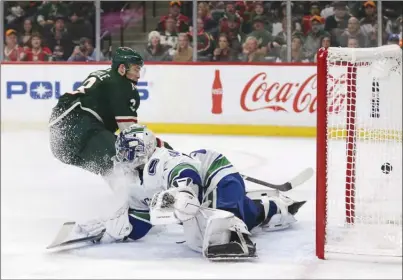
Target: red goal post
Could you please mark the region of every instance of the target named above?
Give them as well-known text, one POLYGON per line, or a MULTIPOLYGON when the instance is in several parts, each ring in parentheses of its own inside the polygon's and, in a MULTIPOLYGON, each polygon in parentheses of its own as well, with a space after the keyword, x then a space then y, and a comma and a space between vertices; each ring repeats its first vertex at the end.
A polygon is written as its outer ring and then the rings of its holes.
POLYGON ((316 194, 316 255, 323 260, 330 253, 338 253, 360 255, 369 255, 402 256, 402 51, 397 44, 375 48, 358 49, 342 48, 319 49, 318 53, 317 74, 317 163, 316 194))

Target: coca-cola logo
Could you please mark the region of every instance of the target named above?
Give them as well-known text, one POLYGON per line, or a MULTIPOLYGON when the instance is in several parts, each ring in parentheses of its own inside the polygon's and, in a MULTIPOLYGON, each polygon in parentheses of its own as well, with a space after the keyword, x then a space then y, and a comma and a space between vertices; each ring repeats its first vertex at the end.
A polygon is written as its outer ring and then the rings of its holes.
MULTIPOLYGON (((317 74, 311 75, 301 83, 297 82, 290 82, 280 83, 276 81, 269 81, 267 73, 261 72, 252 77, 245 86, 241 94, 240 103, 242 109, 249 112, 261 110, 283 111, 288 113, 291 102, 292 111, 299 113, 304 112, 315 113, 317 108, 317 74)), ((329 113, 337 113, 342 110, 345 98, 345 94, 343 86, 345 83, 345 77, 343 75, 336 79, 331 76, 328 83, 329 87, 328 92, 332 94, 329 106, 329 113)))

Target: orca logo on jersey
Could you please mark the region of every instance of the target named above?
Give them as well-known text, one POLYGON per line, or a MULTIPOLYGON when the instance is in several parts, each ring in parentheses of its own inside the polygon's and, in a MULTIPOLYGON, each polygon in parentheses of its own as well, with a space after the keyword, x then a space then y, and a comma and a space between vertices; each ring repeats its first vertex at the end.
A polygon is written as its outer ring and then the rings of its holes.
POLYGON ((149 164, 148 170, 148 174, 152 176, 156 174, 156 168, 159 161, 159 159, 152 159, 150 163, 149 164))
POLYGON ((150 199, 148 198, 144 198, 146 199, 142 200, 143 201, 141 202, 147 206, 151 205, 150 204, 150 199))

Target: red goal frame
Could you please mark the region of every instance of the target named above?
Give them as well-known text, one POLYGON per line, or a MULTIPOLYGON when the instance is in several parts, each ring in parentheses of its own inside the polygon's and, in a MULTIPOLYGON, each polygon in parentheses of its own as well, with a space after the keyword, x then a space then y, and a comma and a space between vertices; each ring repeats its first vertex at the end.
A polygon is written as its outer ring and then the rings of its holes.
MULTIPOLYGON (((328 125, 327 127, 328 105, 327 89, 328 71, 328 50, 324 48, 318 49, 317 60, 317 147, 316 198, 316 254, 318 258, 325 259, 326 226, 327 222, 327 152, 327 135, 328 125)), ((347 80, 346 105, 347 112, 346 121, 346 128, 347 132, 345 136, 346 140, 346 156, 347 158, 346 165, 345 205, 346 219, 346 224, 354 224, 355 210, 355 165, 356 131, 355 125, 356 117, 356 82, 357 68, 355 64, 344 61, 339 61, 331 64, 335 66, 342 66, 347 67, 347 80)))

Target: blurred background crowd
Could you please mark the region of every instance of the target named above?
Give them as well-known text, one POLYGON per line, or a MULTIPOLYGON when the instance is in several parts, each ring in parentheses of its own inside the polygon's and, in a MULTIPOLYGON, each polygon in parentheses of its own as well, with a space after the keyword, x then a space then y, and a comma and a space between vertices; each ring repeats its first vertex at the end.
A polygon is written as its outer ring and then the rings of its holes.
POLYGON ((146 61, 175 61, 179 62, 196 61, 282 62, 315 62, 317 48, 332 46, 338 47, 363 48, 389 44, 402 44, 402 1, 334 1, 294 1, 289 3, 280 1, 197 1, 197 7, 190 1, 101 1, 98 10, 94 1, 4 1, 3 6, 3 23, 4 43, 2 59, 6 61, 101 61, 110 60, 113 49, 123 45, 138 50, 143 54, 146 61))

